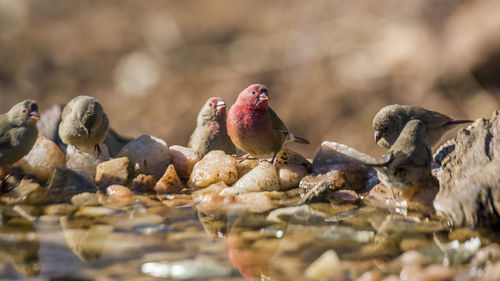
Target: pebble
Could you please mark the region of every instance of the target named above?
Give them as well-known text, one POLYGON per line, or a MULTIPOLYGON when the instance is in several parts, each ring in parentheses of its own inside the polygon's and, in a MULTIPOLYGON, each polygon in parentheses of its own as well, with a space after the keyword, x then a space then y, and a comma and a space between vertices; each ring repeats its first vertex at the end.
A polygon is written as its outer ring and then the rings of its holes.
POLYGON ((128 178, 128 167, 130 160, 126 157, 120 157, 103 162, 97 165, 95 181, 101 186, 108 186, 114 184, 125 184, 128 178))
POLYGON ((154 191, 158 194, 168 194, 179 193, 183 188, 182 182, 181 181, 174 167, 174 165, 170 164, 164 174, 158 181, 154 187, 154 191))
POLYGON ((201 160, 199 156, 196 151, 191 148, 176 145, 169 147, 169 152, 171 156, 172 162, 179 177, 187 179, 190 175, 192 171, 194 166, 197 162, 201 160))
POLYGON ((214 183, 222 181, 227 185, 231 185, 238 180, 238 173, 236 165, 236 159, 219 150, 215 150, 210 152, 203 157, 203 159, 196 163, 188 181, 188 186, 195 189, 204 188, 214 183))
POLYGON ((154 188, 157 182, 156 177, 152 175, 143 174, 139 174, 131 181, 130 185, 130 189, 137 192, 150 192, 154 191, 154 188))
POLYGON ((338 256, 334 250, 327 250, 317 259, 310 265, 309 265, 305 271, 305 277, 309 280, 337 280, 341 279, 343 272, 341 262, 338 256))

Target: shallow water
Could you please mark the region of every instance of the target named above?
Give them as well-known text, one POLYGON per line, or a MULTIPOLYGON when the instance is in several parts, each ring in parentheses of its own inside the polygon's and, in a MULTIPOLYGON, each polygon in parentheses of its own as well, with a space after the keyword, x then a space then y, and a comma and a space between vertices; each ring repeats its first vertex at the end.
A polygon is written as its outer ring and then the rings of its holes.
POLYGON ((266 213, 250 213, 238 208, 234 211, 206 209, 189 201, 189 196, 179 196, 161 203, 152 196, 124 206, 86 206, 78 207, 68 204, 37 206, 19 204, 2 207, 2 224, 0 228, 0 272, 3 280, 25 280, 29 277, 36 280, 206 280, 301 280, 331 278, 327 280, 357 280, 363 273, 377 280, 393 275, 406 280, 419 280, 409 278, 407 274, 416 277, 424 273, 429 264, 438 265, 437 271, 442 272, 441 267, 447 269, 456 280, 480 280, 483 265, 472 259, 479 249, 497 240, 493 232, 462 229, 450 231, 440 220, 409 211, 406 217, 392 211, 363 205, 316 203, 304 205, 283 206, 266 213), (341 261, 335 260, 335 255, 324 255, 323 264, 315 261, 328 250, 333 250, 341 261))

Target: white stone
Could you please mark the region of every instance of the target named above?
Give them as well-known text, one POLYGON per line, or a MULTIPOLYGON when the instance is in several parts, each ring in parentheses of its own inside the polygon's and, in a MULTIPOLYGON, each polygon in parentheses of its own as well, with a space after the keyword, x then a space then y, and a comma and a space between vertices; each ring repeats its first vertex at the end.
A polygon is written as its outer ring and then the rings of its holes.
POLYGON ((326 141, 321 144, 320 150, 316 153, 312 165, 312 171, 325 170, 323 169, 329 170, 332 166, 334 167, 338 165, 359 165, 365 163, 376 163, 376 160, 370 156, 360 152, 353 148, 349 147, 345 145, 334 142, 328 142, 326 141))
POLYGON ((53 141, 39 135, 33 147, 30 152, 14 165, 22 168, 25 173, 35 175, 40 181, 48 181, 54 172, 56 167, 65 165, 65 155, 53 141))
POLYGON ((80 146, 68 145, 66 149, 66 167, 73 170, 83 172, 90 176, 93 180, 95 178, 97 165, 110 159, 107 147, 104 143, 99 144, 100 152, 93 146, 89 147, 84 146, 80 146))
POLYGON ((279 174, 280 190, 287 190, 298 186, 303 177, 307 174, 307 169, 303 166, 292 164, 288 164, 286 165, 282 165, 279 169, 279 174))
POLYGON ((172 162, 167 143, 162 139, 147 135, 143 135, 138 138, 130 142, 122 148, 117 157, 126 157, 130 160, 130 164, 136 175, 137 174, 152 174, 157 178, 161 178, 167 167, 172 162))
POLYGON ((334 250, 329 250, 325 252, 317 259, 306 269, 305 274, 307 280, 337 280, 341 279, 343 271, 341 267, 341 262, 338 256, 334 250))
POLYGON ((215 150, 206 154, 202 160, 196 163, 188 181, 188 185, 192 188, 204 188, 214 183, 222 181, 229 186, 238 180, 238 173, 236 165, 236 161, 234 157, 225 154, 223 151, 215 150))
POLYGON ((174 166, 176 171, 181 178, 189 178, 194 166, 197 162, 201 160, 198 154, 194 149, 177 145, 169 147, 169 150, 172 160, 174 166))
POLYGON ((252 170, 239 179, 234 185, 233 187, 223 190, 221 194, 235 194, 245 192, 270 191, 276 191, 280 190, 279 178, 275 167, 270 163, 266 161, 260 163, 257 167, 252 170))

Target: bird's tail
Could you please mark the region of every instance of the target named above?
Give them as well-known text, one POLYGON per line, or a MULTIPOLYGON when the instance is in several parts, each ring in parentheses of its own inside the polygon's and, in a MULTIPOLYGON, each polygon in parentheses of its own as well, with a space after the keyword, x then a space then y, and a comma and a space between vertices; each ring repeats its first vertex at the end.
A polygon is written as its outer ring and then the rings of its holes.
POLYGON ((394 156, 391 152, 389 155, 389 152, 385 158, 383 162, 373 163, 365 163, 367 166, 375 168, 386 167, 387 167, 392 163, 394 159, 394 156))
POLYGON ((472 120, 451 120, 447 122, 443 125, 446 126, 452 126, 460 124, 469 123, 475 122, 472 120))
POLYGON ((294 142, 304 144, 308 144, 311 143, 307 140, 303 138, 296 136, 291 133, 288 133, 287 138, 287 142, 294 142))

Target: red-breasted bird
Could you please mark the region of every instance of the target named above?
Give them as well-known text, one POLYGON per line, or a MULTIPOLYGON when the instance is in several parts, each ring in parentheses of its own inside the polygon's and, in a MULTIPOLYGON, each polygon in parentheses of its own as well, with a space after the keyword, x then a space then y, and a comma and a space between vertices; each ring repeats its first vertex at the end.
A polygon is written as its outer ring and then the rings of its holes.
POLYGON ((432 147, 436 145, 447 131, 459 124, 474 122, 471 120, 454 120, 446 115, 417 106, 409 105, 401 105, 395 104, 383 107, 375 116, 373 120, 373 127, 375 131, 374 136, 376 143, 380 146, 389 149, 396 141, 408 121, 416 119, 422 121, 425 126, 425 132, 430 146, 432 147))
POLYGON ((235 104, 229 110, 227 119, 228 133, 232 141, 236 147, 254 157, 273 155, 272 163, 276 155, 281 149, 284 144, 288 142, 295 142, 305 144, 310 144, 307 140, 296 136, 289 132, 282 120, 276 114, 268 104, 269 94, 267 87, 259 84, 255 84, 248 87, 240 93, 235 104))
POLYGON ((31 149, 36 141, 38 135, 38 131, 36 126, 36 122, 40 117, 37 104, 34 100, 26 100, 15 105, 5 114, 0 115, 0 165, 6 165, 16 162, 26 155, 31 149))
POLYGON ((222 98, 216 97, 210 97, 199 112, 197 122, 197 126, 190 137, 188 147, 192 148, 202 157, 209 152, 213 150, 221 150, 230 155, 236 153, 236 148, 227 134, 226 119, 227 114, 226 111, 226 104, 222 98))

